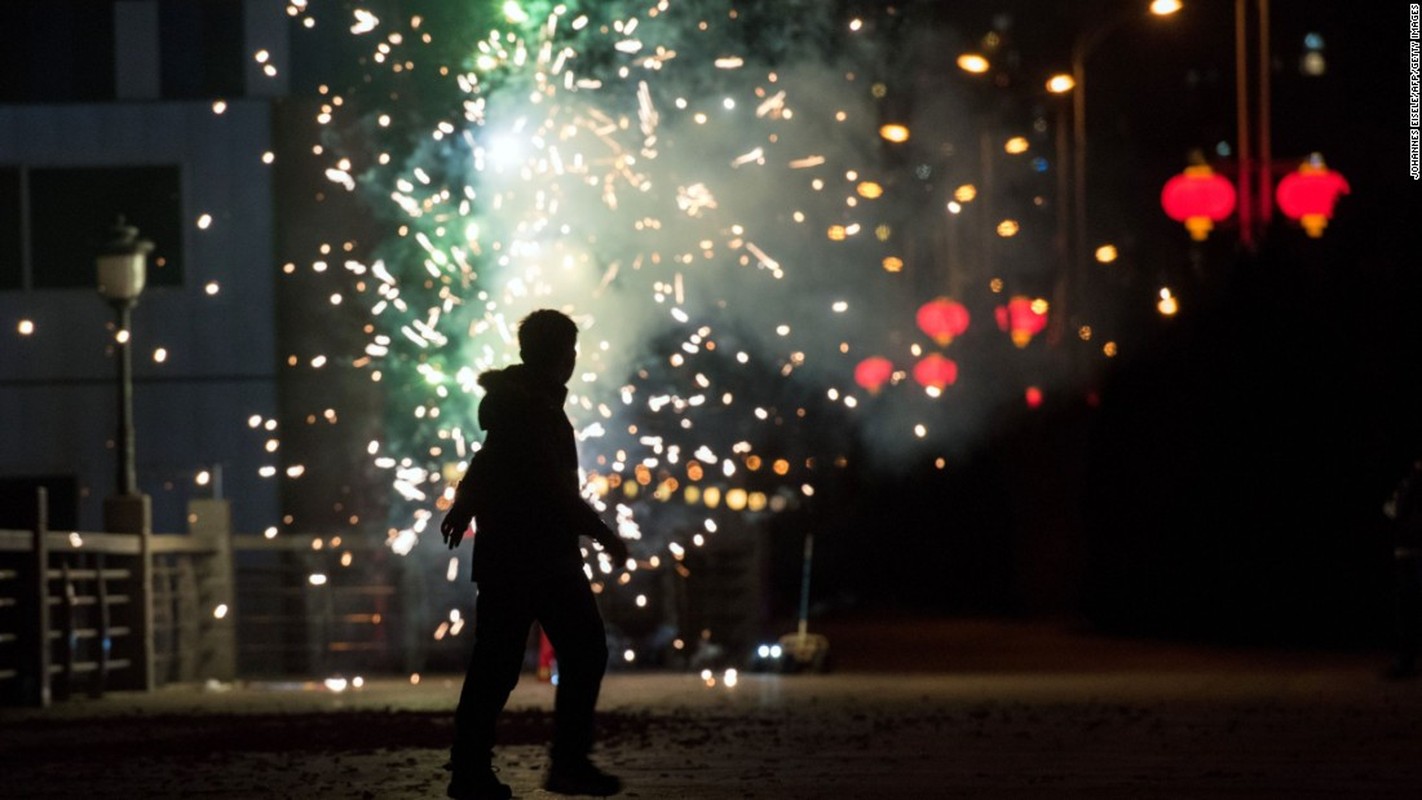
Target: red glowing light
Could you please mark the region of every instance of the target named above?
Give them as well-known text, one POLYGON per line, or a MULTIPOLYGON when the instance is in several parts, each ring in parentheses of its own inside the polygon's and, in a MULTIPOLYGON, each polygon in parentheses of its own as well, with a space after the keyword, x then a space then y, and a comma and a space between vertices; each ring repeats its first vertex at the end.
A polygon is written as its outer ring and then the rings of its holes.
POLYGON ((1034 409, 1038 408, 1043 403, 1043 392, 1039 387, 1031 386, 1025 390, 1025 400, 1028 407, 1034 409))
POLYGON ((957 336, 962 334, 967 328, 970 320, 970 314, 965 306, 949 298, 939 297, 921 306, 916 315, 916 321, 920 329, 941 346, 946 346, 957 336))
POLYGON ((1170 218, 1184 223, 1192 238, 1198 242, 1206 239, 1215 222, 1223 221, 1233 213, 1236 203, 1236 192, 1234 186, 1226 179, 1216 174, 1206 165, 1194 165, 1186 168, 1182 174, 1172 177, 1164 186, 1161 196, 1162 207, 1170 218))
POLYGON ((893 365, 888 359, 878 356, 873 356, 863 360, 856 366, 854 377, 856 383, 873 394, 877 394, 884 384, 890 380, 893 372, 893 365))
POLYGON ((955 383, 958 376, 958 367, 955 361, 935 353, 924 358, 914 367, 913 374, 916 381, 925 387, 940 390, 955 383))
POLYGON ((1006 306, 1000 306, 995 309, 996 320, 1000 329, 1009 333, 1015 345, 1020 348, 1026 347, 1034 336, 1047 326, 1048 303, 1041 299, 1033 299, 1023 296, 1013 296, 1006 306))
POLYGON ((1276 191, 1276 198, 1281 209, 1290 219, 1298 220, 1311 238, 1320 238, 1334 212, 1334 207, 1339 197, 1350 192, 1349 184, 1340 174, 1327 168, 1320 157, 1313 157, 1280 181, 1276 191))

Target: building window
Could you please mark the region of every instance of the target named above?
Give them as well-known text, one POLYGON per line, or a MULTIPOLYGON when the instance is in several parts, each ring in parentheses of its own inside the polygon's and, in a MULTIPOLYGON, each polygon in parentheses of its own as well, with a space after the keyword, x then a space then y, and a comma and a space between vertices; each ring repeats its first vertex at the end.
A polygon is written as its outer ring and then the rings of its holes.
POLYGON ((49 168, 28 170, 31 285, 35 288, 92 288, 96 282, 94 260, 100 248, 106 242, 117 216, 121 215, 156 245, 149 261, 147 281, 150 286, 178 285, 182 284, 182 212, 179 168, 175 166, 145 166, 135 167, 49 168))
POLYGON ((75 530, 78 526, 78 512, 81 495, 78 478, 73 475, 50 475, 46 476, 0 476, 0 529, 17 530, 33 530, 38 521, 37 489, 42 487, 47 489, 48 517, 49 530, 75 530))
POLYGON ((89 0, 21 0, 17 2, 5 2, 0 23, 0 103, 43 102, 84 102, 112 100, 115 94, 114 9, 112 3, 89 0))
POLYGON ((10 290, 23 288, 23 265, 20 169, 12 167, 0 167, 0 290, 10 290))
POLYGON ((185 99, 240 96, 244 93, 244 73, 243 4, 241 0, 205 0, 199 3, 188 0, 161 0, 159 10, 161 93, 164 98, 185 99))

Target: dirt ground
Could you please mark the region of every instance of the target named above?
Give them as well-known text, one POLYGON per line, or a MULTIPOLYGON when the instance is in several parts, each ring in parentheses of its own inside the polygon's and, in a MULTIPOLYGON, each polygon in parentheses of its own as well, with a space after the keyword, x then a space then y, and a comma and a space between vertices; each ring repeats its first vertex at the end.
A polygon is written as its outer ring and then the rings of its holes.
MULTIPOLYGON (((826 675, 740 674, 733 686, 718 672, 713 686, 696 674, 615 672, 604 685, 598 762, 625 779, 624 796, 646 798, 1237 798, 1422 798, 1422 680, 1387 680, 1378 654, 1324 654, 1234 650, 1114 640, 1047 628, 997 623, 951 623, 917 653, 884 656, 894 671, 870 670, 877 660, 853 630, 839 633, 845 645, 836 671, 826 675)), ((253 682, 214 686, 171 686, 150 694, 124 693, 67 701, 47 709, 0 709, 0 798, 352 798, 392 800, 443 797, 445 758, 460 675, 424 675, 418 684, 386 676, 337 693, 318 683, 253 682)), ((518 797, 552 797, 539 788, 554 690, 528 675, 517 688, 504 723, 498 765, 518 797)), ((890 632, 878 645, 899 643, 890 632)))

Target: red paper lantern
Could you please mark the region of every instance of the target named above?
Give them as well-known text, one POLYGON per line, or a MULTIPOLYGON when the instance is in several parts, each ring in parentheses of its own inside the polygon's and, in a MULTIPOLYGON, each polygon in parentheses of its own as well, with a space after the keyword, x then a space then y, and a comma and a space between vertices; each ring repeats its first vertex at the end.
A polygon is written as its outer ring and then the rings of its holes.
POLYGON ((1214 223, 1224 220, 1233 213, 1236 203, 1236 192, 1234 187, 1227 179, 1213 173, 1209 166, 1201 164, 1188 167, 1179 175, 1172 177, 1164 186, 1161 196, 1161 204, 1167 215, 1177 221, 1184 223, 1192 238, 1197 241, 1205 240, 1214 223))
POLYGON ((856 383, 873 394, 877 394, 884 384, 889 381, 893 373, 893 365, 888 359, 878 356, 872 356, 861 361, 855 368, 854 378, 856 383))
POLYGON ((1332 216, 1337 199, 1342 195, 1350 192, 1350 186, 1340 174, 1327 168, 1320 155, 1314 154, 1294 172, 1283 178, 1277 187, 1276 198, 1281 209, 1288 218, 1299 221, 1308 235, 1313 238, 1320 237, 1332 216))
POLYGON ((995 309, 996 320, 1000 329, 1009 333, 1015 345, 1020 348, 1025 348, 1034 336, 1047 326, 1048 302, 1042 298, 1034 299, 1023 296, 1013 296, 1006 306, 1000 306, 995 309))
POLYGON ((947 346, 955 336, 961 335, 967 328, 970 320, 970 314, 965 306, 949 298, 939 297, 921 306, 916 315, 917 326, 941 346, 947 346))
POLYGON ((958 367, 955 361, 935 353, 924 358, 914 367, 913 374, 916 381, 925 387, 936 392, 955 383, 958 376, 958 367))

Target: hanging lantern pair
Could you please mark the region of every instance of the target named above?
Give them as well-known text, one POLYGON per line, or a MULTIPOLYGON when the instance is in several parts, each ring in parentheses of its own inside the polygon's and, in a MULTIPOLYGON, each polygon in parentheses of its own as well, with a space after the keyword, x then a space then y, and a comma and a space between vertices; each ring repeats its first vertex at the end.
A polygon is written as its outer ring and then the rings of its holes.
MULTIPOLYGON (((1196 163, 1165 183, 1161 196, 1161 204, 1167 215, 1184 225, 1194 241, 1204 241, 1215 224, 1229 217, 1235 210, 1237 199, 1235 187, 1225 178, 1215 173, 1208 165, 1196 163)), ((1276 190, 1275 199, 1285 216, 1300 223, 1309 237, 1320 238, 1333 214, 1338 198, 1350 192, 1350 187, 1342 175, 1328 168, 1319 153, 1313 153, 1298 169, 1281 180, 1276 190)))
MULTIPOLYGON (((958 375, 958 367, 956 362, 941 355, 933 353, 920 360, 914 367, 912 373, 915 381, 929 390, 940 391, 956 382, 958 375)), ((877 394, 892 378, 894 371, 893 363, 881 356, 871 356, 859 362, 855 369, 855 382, 872 394, 877 394)))

